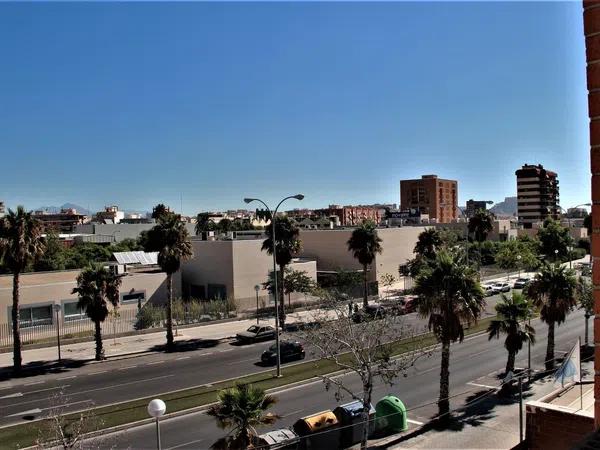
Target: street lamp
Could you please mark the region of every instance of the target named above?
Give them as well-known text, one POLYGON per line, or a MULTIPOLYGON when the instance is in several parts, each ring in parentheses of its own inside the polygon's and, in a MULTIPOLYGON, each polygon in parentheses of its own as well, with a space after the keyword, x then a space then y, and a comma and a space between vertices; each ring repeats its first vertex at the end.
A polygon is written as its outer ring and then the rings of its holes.
POLYGON ((257 326, 259 323, 259 298, 260 284, 259 286, 258 284, 254 286, 254 289, 256 293, 256 316, 257 326))
POLYGON ((58 362, 61 363, 61 353, 60 336, 60 332, 59 313, 61 309, 61 306, 57 304, 53 304, 53 309, 56 314, 57 337, 58 358, 58 362))
POLYGON ((571 253, 573 249, 573 247, 569 245, 570 246, 567 246, 568 255, 569 261, 569 268, 572 269, 572 255, 571 253))
POLYGON ((153 399, 148 405, 147 409, 150 416, 156 419, 156 424, 157 449, 161 450, 160 429, 159 420, 161 416, 163 416, 166 410, 166 404, 162 400, 158 399, 153 399))
POLYGON ((522 257, 519 253, 519 255, 517 255, 518 277, 519 278, 520 278, 521 268, 521 261, 522 257))
POLYGON ((273 276, 274 280, 273 285, 273 292, 275 304, 276 351, 276 377, 281 377, 281 364, 279 338, 279 309, 277 284, 276 253, 276 244, 275 219, 278 209, 285 201, 292 198, 300 201, 304 199, 304 194, 295 194, 297 195, 288 196, 284 198, 277 204, 276 208, 272 211, 265 202, 257 198, 244 198, 244 202, 248 204, 255 201, 261 203, 269 213, 271 218, 271 221, 273 249, 272 253, 273 257, 273 276))

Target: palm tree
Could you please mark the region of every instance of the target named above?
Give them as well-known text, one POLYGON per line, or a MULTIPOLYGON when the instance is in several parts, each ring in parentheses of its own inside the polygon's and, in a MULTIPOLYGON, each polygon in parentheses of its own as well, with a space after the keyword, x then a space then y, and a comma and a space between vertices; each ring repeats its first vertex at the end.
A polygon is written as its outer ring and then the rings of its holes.
POLYGON ((167 215, 170 213, 170 208, 165 205, 161 203, 158 203, 153 209, 151 216, 153 219, 157 220, 162 217, 162 216, 167 215))
POLYGON ((527 296, 533 300, 533 305, 540 309, 540 317, 548 326, 548 336, 546 358, 546 370, 554 369, 555 325, 559 325, 565 321, 567 315, 576 304, 576 279, 573 271, 563 266, 559 263, 554 264, 546 264, 536 276, 527 289, 527 296))
POLYGON ((577 298, 580 308, 584 309, 585 325, 584 343, 587 347, 589 343, 589 318, 594 315, 594 307, 593 288, 592 284, 583 277, 579 277, 577 282, 576 293, 577 298))
POLYGON ((360 226, 353 231, 351 236, 347 242, 348 250, 352 252, 354 257, 363 267, 363 307, 368 307, 368 268, 375 259, 376 254, 381 254, 383 250, 381 245, 382 239, 378 236, 375 223, 371 221, 364 221, 360 226))
POLYGON ((428 228, 419 234, 417 242, 414 249, 414 253, 424 258, 429 259, 435 259, 435 256, 438 250, 442 248, 443 244, 443 240, 441 235, 439 231, 435 228, 428 228))
POLYGON ((507 374, 514 370, 516 354, 521 350, 524 343, 529 342, 535 345, 535 329, 528 324, 523 322, 531 317, 531 305, 522 294, 514 292, 510 298, 502 293, 501 300, 495 307, 497 314, 497 319, 492 320, 488 328, 488 336, 489 340, 500 338, 500 334, 506 334, 504 345, 508 352, 508 356, 505 373, 507 374))
POLYGON ((95 359, 98 361, 103 359, 103 347, 101 331, 101 323, 105 320, 109 313, 108 306, 109 302, 114 309, 118 306, 119 300, 119 290, 121 283, 120 277, 101 266, 93 266, 82 271, 77 278, 77 287, 73 289, 72 293, 77 294, 79 298, 77 307, 85 312, 88 317, 94 322, 95 328, 95 335, 96 350, 95 359))
POLYGON ((478 281, 477 272, 471 267, 465 264, 460 254, 440 250, 433 261, 423 269, 416 280, 415 292, 418 296, 416 307, 419 314, 423 317, 429 317, 429 328, 436 336, 442 347, 440 381, 440 391, 438 403, 438 418, 444 422, 449 416, 449 378, 450 344, 457 341, 462 342, 464 335, 464 325, 476 322, 485 305, 484 293, 478 281))
POLYGON ((232 429, 227 436, 218 440, 211 448, 216 449, 227 449, 244 450, 250 447, 252 440, 258 435, 254 427, 273 424, 279 417, 266 411, 276 403, 276 398, 266 394, 263 389, 246 384, 236 384, 234 387, 220 391, 218 395, 218 403, 208 409, 207 414, 215 418, 219 427, 223 429, 232 429))
MULTIPOLYGON (((279 316, 280 325, 283 329, 285 322, 284 291, 285 279, 285 268, 289 265, 292 260, 293 256, 301 250, 301 242, 299 238, 299 228, 287 217, 275 217, 276 258, 276 262, 279 266, 279 271, 281 275, 276 281, 282 280, 278 285, 278 296, 280 300, 279 316)), ((269 255, 273 254, 272 227, 268 226, 265 231, 267 237, 262 244, 261 250, 266 251, 269 255)))
POLYGON ((167 351, 172 351, 174 347, 172 305, 172 277, 180 268, 182 261, 189 259, 193 256, 192 247, 188 232, 179 215, 173 213, 169 213, 160 217, 157 224, 151 229, 148 232, 145 244, 145 250, 151 252, 158 252, 158 263, 161 268, 167 275, 167 329, 166 333, 167 341, 167 351))
POLYGON ((13 288, 12 295, 13 299, 12 310, 13 345, 13 369, 16 374, 21 370, 22 365, 19 304, 20 298, 20 275, 29 266, 43 255, 45 246, 42 236, 42 225, 30 212, 26 212, 23 206, 18 206, 16 211, 10 210, 6 216, 0 220, 0 258, 13 275, 13 288))
POLYGON ((468 226, 468 232, 474 235, 476 241, 480 243, 486 240, 488 233, 493 230, 493 215, 487 211, 482 209, 480 209, 475 212, 474 216, 469 219, 468 226))

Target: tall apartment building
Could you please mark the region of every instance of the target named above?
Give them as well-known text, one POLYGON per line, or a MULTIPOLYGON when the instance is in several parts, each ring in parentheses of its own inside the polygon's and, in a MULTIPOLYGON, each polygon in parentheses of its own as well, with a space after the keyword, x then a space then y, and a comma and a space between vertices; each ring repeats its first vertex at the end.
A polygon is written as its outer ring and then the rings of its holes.
POLYGON ((520 169, 515 172, 517 180, 518 219, 524 228, 531 228, 534 223, 541 222, 550 217, 556 219, 559 217, 559 190, 557 173, 547 170, 541 165, 530 165, 526 164, 520 169))
POLYGON ((6 213, 5 208, 4 202, 0 202, 0 218, 4 217, 6 213))
POLYGON ((42 225, 45 232, 68 233, 73 232, 76 226, 85 223, 87 218, 84 214, 79 214, 75 209, 71 208, 61 209, 60 212, 51 213, 46 211, 34 211, 33 215, 42 225))
POLYGON ((402 210, 407 210, 416 209, 422 214, 428 214, 430 219, 434 219, 438 223, 449 223, 458 218, 458 208, 457 204, 458 192, 458 184, 456 180, 441 179, 436 175, 423 175, 421 179, 405 180, 400 180, 400 201, 402 210))

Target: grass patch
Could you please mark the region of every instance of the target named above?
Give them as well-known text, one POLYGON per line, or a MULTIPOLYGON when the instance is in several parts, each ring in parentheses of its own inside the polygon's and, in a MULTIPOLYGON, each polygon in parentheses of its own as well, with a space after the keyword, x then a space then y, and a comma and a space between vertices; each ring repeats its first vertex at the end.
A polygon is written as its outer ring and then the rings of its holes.
MULTIPOLYGON (((284 378, 274 378, 271 372, 244 376, 237 379, 215 384, 211 386, 202 386, 160 395, 167 405, 167 411, 171 413, 209 404, 216 401, 218 391, 233 386, 235 382, 251 383, 265 389, 272 389, 337 371, 339 368, 332 361, 311 361, 290 366, 284 368, 284 378)), ((100 423, 102 429, 129 423, 148 418, 147 405, 154 396, 146 398, 92 409, 94 420, 90 422, 95 427, 85 431, 95 431, 100 423)), ((20 424, 0 429, 0 441, 5 449, 16 449, 34 445, 41 434, 48 436, 42 431, 50 425, 46 419, 32 423, 20 424)), ((399 355, 405 352, 412 350, 417 346, 421 348, 436 344, 436 337, 429 333, 421 336, 405 339, 394 344, 394 354, 399 355)), ((475 334, 486 329, 493 317, 489 317, 481 320, 475 325, 465 330, 465 335, 475 334)), ((66 414, 66 419, 74 421, 79 419, 80 413, 66 414)))

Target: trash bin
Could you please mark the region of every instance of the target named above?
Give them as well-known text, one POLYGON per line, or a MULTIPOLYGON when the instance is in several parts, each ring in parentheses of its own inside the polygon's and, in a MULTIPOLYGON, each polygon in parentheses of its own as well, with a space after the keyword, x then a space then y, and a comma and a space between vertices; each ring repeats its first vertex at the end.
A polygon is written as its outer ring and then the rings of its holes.
POLYGON ((258 436, 257 441, 257 447, 264 449, 279 449, 294 450, 299 448, 300 440, 297 434, 289 429, 278 429, 258 436))
POLYGON ((334 449, 338 447, 340 436, 339 423, 334 413, 330 410, 328 410, 299 419, 293 426, 294 431, 300 436, 300 449, 306 450, 313 449, 334 449))
MULTIPOLYGON (((364 424, 362 416, 363 406, 362 402, 357 400, 337 407, 333 411, 337 418, 340 425, 340 448, 347 448, 361 442, 364 428, 364 424)), ((375 414, 375 410, 371 404, 369 414, 369 428, 372 433, 373 430, 375 414)))
POLYGON ((375 418, 376 426, 376 430, 382 432, 399 432, 407 430, 407 413, 404 404, 396 396, 389 395, 382 398, 376 405, 376 413, 375 418))

